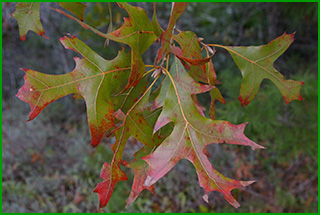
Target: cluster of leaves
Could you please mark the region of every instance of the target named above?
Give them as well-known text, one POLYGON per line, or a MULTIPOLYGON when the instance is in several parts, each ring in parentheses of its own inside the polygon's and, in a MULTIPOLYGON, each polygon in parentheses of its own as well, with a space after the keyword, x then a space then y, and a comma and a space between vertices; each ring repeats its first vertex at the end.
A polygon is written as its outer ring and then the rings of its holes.
MULTIPOLYGON (((128 52, 123 48, 113 60, 105 60, 78 38, 70 34, 59 39, 64 47, 80 54, 82 58, 75 57, 76 66, 70 73, 59 75, 50 75, 27 69, 22 69, 25 73, 25 82, 16 96, 30 105, 29 121, 33 119, 49 104, 66 95, 73 94, 75 98, 85 100, 91 137, 91 146, 96 147, 104 135, 117 138, 112 146, 113 156, 111 163, 104 162, 100 176, 104 180, 93 190, 99 194, 101 208, 106 206, 117 182, 127 180, 127 176, 121 169, 120 165, 132 168, 135 174, 131 192, 126 205, 131 204, 145 188, 155 193, 153 185, 169 171, 182 159, 187 159, 194 165, 201 185, 205 190, 204 200, 208 202, 208 194, 212 191, 218 191, 224 194, 225 199, 236 208, 240 206, 231 194, 231 190, 252 184, 255 181, 239 181, 223 176, 209 163, 206 145, 214 143, 224 143, 250 146, 254 150, 263 147, 253 142, 244 135, 245 124, 234 125, 227 121, 215 120, 215 100, 226 103, 216 85, 220 83, 217 78, 212 59, 215 53, 215 47, 228 50, 243 76, 239 99, 243 106, 248 105, 256 95, 263 79, 269 79, 278 87, 286 103, 296 100, 303 100, 299 92, 303 82, 287 80, 273 67, 273 63, 293 42, 293 34, 284 34, 266 45, 245 47, 234 47, 215 44, 206 44, 194 32, 177 30, 175 26, 177 20, 186 8, 187 3, 173 3, 169 22, 165 31, 158 23, 155 3, 153 16, 151 22, 144 9, 125 3, 117 4, 128 12, 129 17, 124 19, 123 25, 117 30, 104 33, 83 22, 85 5, 81 3, 58 3, 64 8, 76 16, 72 16, 58 8, 54 10, 74 20, 87 29, 106 39, 126 44, 132 49, 128 52), (135 158, 132 162, 123 161, 123 152, 130 136, 142 142, 143 146, 134 154, 135 158), (161 43, 153 65, 145 65, 141 55, 158 39, 161 43), (197 94, 209 92, 211 97, 211 104, 208 117, 203 113, 204 109, 197 100, 197 94), (165 76, 159 87, 153 89, 160 76, 165 76), (153 81, 148 83, 150 73, 153 81), (146 72, 146 67, 152 68, 146 72)), ((27 32, 31 30, 46 38, 39 17, 39 2, 17 3, 16 10, 12 15, 18 20, 21 40, 25 40, 27 32)))

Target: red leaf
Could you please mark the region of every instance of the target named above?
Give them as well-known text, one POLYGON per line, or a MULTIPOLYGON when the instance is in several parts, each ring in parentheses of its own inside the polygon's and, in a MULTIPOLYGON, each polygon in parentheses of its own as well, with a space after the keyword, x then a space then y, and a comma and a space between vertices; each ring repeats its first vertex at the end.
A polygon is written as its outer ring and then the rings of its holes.
POLYGON ((120 168, 119 164, 113 164, 113 162, 110 166, 106 161, 103 166, 101 171, 100 176, 104 181, 99 183, 96 187, 93 192, 94 192, 98 193, 100 201, 99 208, 101 208, 105 207, 109 200, 112 194, 114 188, 117 182, 127 180, 127 176, 125 174, 120 168))
POLYGON ((228 122, 219 120, 219 121, 206 118, 199 113, 190 95, 204 92, 211 89, 209 87, 193 81, 191 77, 186 73, 181 63, 176 58, 171 69, 171 74, 166 74, 170 77, 171 83, 162 111, 153 130, 156 131, 171 121, 175 124, 172 132, 156 150, 151 154, 143 158, 149 165, 149 174, 145 182, 144 186, 151 186, 173 168, 174 165, 181 159, 188 159, 195 167, 198 175, 200 186, 204 188, 206 192, 204 199, 207 200, 207 194, 212 191, 218 191, 223 193, 227 201, 235 207, 239 207, 239 203, 231 196, 230 190, 251 184, 253 181, 244 182, 231 179, 221 175, 218 171, 213 168, 204 152, 205 147, 209 144, 214 143, 224 143, 250 146, 253 150, 257 148, 263 148, 246 137, 243 132, 246 124, 234 125, 228 122))
POLYGON ((126 164, 126 166, 134 170, 134 179, 130 194, 128 199, 127 200, 127 206, 128 206, 134 202, 138 196, 142 191, 142 190, 147 189, 153 193, 154 194, 155 194, 155 190, 153 185, 149 186, 145 186, 144 183, 149 173, 149 169, 148 164, 140 158, 151 153, 154 148, 148 147, 149 146, 145 146, 139 150, 135 155, 135 160, 130 163, 126 164))
POLYGON ((180 60, 183 60, 191 64, 192 65, 202 65, 209 62, 210 61, 212 56, 205 58, 201 58, 203 57, 196 59, 188 58, 184 57, 182 51, 179 47, 175 47, 171 46, 171 52, 177 56, 180 60))

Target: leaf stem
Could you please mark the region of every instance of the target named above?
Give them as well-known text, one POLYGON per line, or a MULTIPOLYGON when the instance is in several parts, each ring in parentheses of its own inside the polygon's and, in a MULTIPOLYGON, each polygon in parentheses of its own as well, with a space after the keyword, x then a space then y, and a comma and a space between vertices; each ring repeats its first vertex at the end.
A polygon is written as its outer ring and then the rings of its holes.
POLYGON ((150 70, 149 70, 145 73, 144 73, 143 77, 147 75, 157 69, 158 68, 154 68, 150 70))
POLYGON ((222 48, 227 49, 227 47, 222 45, 216 44, 206 44, 206 45, 215 47, 219 47, 222 48))
POLYGON ((166 68, 168 71, 169 65, 170 54, 167 54, 167 58, 166 62, 167 60, 166 64, 166 68))

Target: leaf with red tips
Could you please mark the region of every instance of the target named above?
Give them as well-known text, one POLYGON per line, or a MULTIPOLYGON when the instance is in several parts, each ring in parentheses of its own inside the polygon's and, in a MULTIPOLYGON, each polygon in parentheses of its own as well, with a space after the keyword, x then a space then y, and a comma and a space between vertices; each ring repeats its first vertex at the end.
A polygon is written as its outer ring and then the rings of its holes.
POLYGON ((173 30, 177 20, 181 15, 185 9, 187 5, 187 3, 183 2, 174 2, 172 7, 170 19, 166 31, 163 32, 160 37, 161 39, 161 45, 160 49, 159 49, 155 60, 155 64, 158 64, 165 54, 171 52, 171 47, 170 49, 171 42, 173 35, 173 30))
POLYGON ((48 37, 44 35, 45 33, 42 26, 40 19, 40 14, 39 10, 40 6, 40 2, 21 2, 16 4, 16 8, 12 15, 17 21, 18 23, 20 35, 20 39, 25 42, 26 36, 29 30, 33 31, 39 35, 47 39, 49 39, 48 37))
MULTIPOLYGON (((114 154, 111 164, 105 163, 105 164, 102 170, 105 173, 100 177, 105 180, 98 184, 95 190, 99 195, 100 201, 100 208, 107 205, 116 183, 125 179, 124 174, 121 170, 119 165, 122 161, 122 157, 125 146, 130 136, 131 136, 143 143, 149 148, 151 148, 159 144, 161 140, 157 135, 153 135, 153 129, 143 116, 144 106, 148 100, 151 89, 155 81, 145 90, 144 86, 147 86, 147 79, 143 78, 138 84, 130 93, 129 99, 128 99, 123 102, 127 103, 122 106, 125 109, 130 106, 130 110, 125 110, 126 113, 121 124, 115 132, 116 140, 112 147, 114 154), (142 94, 137 101, 129 100, 137 94, 142 94)), ((133 187, 128 202, 128 204, 132 203, 143 189, 153 189, 148 187, 144 187, 140 177, 147 174, 147 168, 141 168, 145 162, 140 159, 140 157, 136 157, 135 161, 127 165, 125 165, 135 170, 135 177, 133 187)))
POLYGON ((115 31, 108 34, 107 37, 112 40, 118 42, 126 44, 130 46, 132 51, 131 60, 131 64, 132 68, 127 87, 128 88, 137 84, 145 71, 145 66, 142 60, 141 56, 154 42, 158 37, 156 34, 158 31, 157 25, 152 23, 149 19, 145 10, 139 7, 132 6, 127 3, 122 3, 118 3, 118 5, 129 13, 129 18, 124 18, 125 20, 124 24, 120 28, 115 31))
POLYGON ((93 192, 94 192, 98 193, 100 201, 99 205, 99 209, 105 207, 110 198, 111 198, 112 192, 117 182, 127 180, 127 177, 123 171, 121 170, 119 165, 110 165, 106 162, 105 162, 102 168, 100 176, 104 181, 99 183, 96 187, 93 192))
POLYGON ((144 183, 147 177, 149 172, 149 168, 147 163, 143 160, 141 158, 149 154, 155 149, 156 145, 154 147, 146 146, 145 146, 135 153, 135 159, 131 162, 125 165, 128 167, 134 170, 134 178, 133 183, 130 194, 127 200, 127 206, 128 206, 134 202, 141 192, 145 189, 146 189, 155 194, 155 190, 153 185, 149 186, 145 186, 144 183))
POLYGON ((288 48, 294 40, 294 34, 288 34, 284 33, 283 35, 275 39, 266 45, 258 46, 241 47, 229 46, 218 46, 227 50, 231 55, 236 64, 241 71, 243 78, 241 86, 239 99, 242 106, 248 105, 254 98, 257 93, 263 79, 269 79, 278 87, 286 103, 288 103, 294 100, 304 100, 299 92, 301 87, 304 83, 300 81, 289 80, 285 80, 282 74, 275 69, 273 65, 274 61, 282 55, 288 48))
POLYGON ((82 26, 87 29, 91 30, 98 35, 111 40, 129 45, 132 51, 131 54, 131 71, 127 86, 125 87, 123 91, 131 87, 136 85, 142 77, 145 70, 145 65, 142 60, 141 56, 154 42, 158 38, 157 33, 159 30, 157 24, 150 21, 145 10, 139 7, 134 7, 127 3, 121 2, 116 3, 128 12, 130 18, 124 18, 124 24, 118 29, 110 33, 106 34, 101 32, 87 24, 69 15, 58 9, 52 9, 78 22, 82 26))
MULTIPOLYGON (((151 192, 155 195, 155 190, 153 186, 154 185, 148 186, 144 184, 147 177, 149 173, 149 168, 147 162, 141 159, 147 155, 151 153, 161 144, 168 134, 170 134, 172 130, 170 125, 161 128, 158 132, 153 135, 153 141, 150 141, 134 154, 135 158, 132 162, 124 164, 125 166, 130 168, 134 170, 134 178, 133 183, 129 197, 127 200, 127 207, 134 202, 141 192, 145 189, 149 190, 151 192)), ((148 126, 151 126, 151 133, 155 123, 159 115, 159 111, 150 112, 145 109, 144 112, 144 117, 148 122, 148 126)), ((148 132, 150 132, 150 128, 148 127, 148 132)))
POLYGON ((35 118, 47 105, 60 98, 70 94, 74 94, 79 95, 84 98, 87 108, 88 121, 92 138, 91 145, 97 146, 105 132, 114 126, 114 118, 113 114, 114 110, 113 104, 110 96, 119 92, 115 89, 123 89, 130 72, 130 54, 126 54, 124 50, 120 51, 115 59, 109 61, 104 59, 93 51, 80 40, 73 36, 72 38, 65 36, 59 40, 66 49, 70 49, 82 55, 82 59, 74 58, 76 65, 75 69, 71 73, 60 75, 50 75, 37 72, 32 70, 24 69, 26 73, 25 78, 25 83, 19 91, 17 95, 20 99, 30 104, 31 111, 29 115, 29 120, 35 118), (114 80, 115 75, 119 76, 116 83, 114 80))
MULTIPOLYGON (((161 128, 159 132, 153 134, 153 128, 157 119, 159 115, 159 111, 150 111, 145 108, 142 113, 142 109, 131 115, 136 117, 137 124, 140 125, 140 129, 147 129, 142 131, 145 133, 143 136, 132 133, 131 137, 134 137, 145 145, 134 154, 135 159, 129 163, 125 162, 125 166, 133 169, 134 173, 134 178, 130 194, 127 200, 127 206, 133 203, 142 191, 146 189, 155 194, 155 191, 153 185, 149 186, 145 186, 144 183, 147 177, 149 172, 149 168, 147 163, 141 158, 147 155, 154 151, 172 130, 170 126, 166 126, 161 128), (149 141, 140 137, 144 136, 150 136, 149 141)), ((150 98, 150 93, 148 93, 143 99, 139 105, 140 108, 144 106, 147 102, 149 96, 150 98)), ((128 124, 130 128, 132 128, 132 125, 128 124)))
MULTIPOLYGON (((155 192, 153 184, 173 168, 180 159, 187 159, 195 166, 200 185, 205 189, 204 200, 208 202, 208 196, 211 191, 218 191, 224 194, 225 199, 236 208, 240 206, 231 194, 231 190, 252 184, 255 181, 240 181, 228 178, 219 173, 208 160, 210 156, 207 146, 214 143, 224 143, 250 146, 252 149, 263 148, 249 139, 244 134, 246 123, 234 125, 226 121, 215 120, 215 100, 226 103, 217 87, 218 82, 212 58, 215 53, 211 46, 222 47, 229 51, 243 74, 243 82, 239 98, 243 106, 248 104, 254 97, 262 80, 268 78, 275 82, 287 102, 302 99, 299 91, 303 82, 284 80, 282 75, 272 67, 273 62, 289 47, 293 40, 293 35, 285 34, 264 46, 250 47, 231 47, 212 44, 207 46, 194 32, 181 30, 177 36, 173 32, 175 24, 185 9, 187 3, 173 3, 169 23, 165 32, 161 27, 157 18, 155 2, 153 6, 154 10, 152 22, 144 9, 125 3, 117 3, 120 7, 127 11, 129 17, 124 19, 123 26, 112 32, 111 24, 105 34, 83 22, 85 5, 81 3, 57 3, 78 17, 68 14, 60 9, 52 9, 76 21, 85 28, 104 38, 128 45, 131 49, 130 53, 121 50, 113 60, 105 60, 74 36, 60 38, 65 49, 70 49, 81 55, 81 58, 75 57, 76 67, 72 72, 62 75, 47 75, 25 68, 25 83, 16 96, 30 104, 29 120, 35 118, 47 105, 60 98, 70 94, 85 101, 86 105, 92 145, 97 146, 104 134, 115 137, 115 143, 111 145, 113 156, 111 163, 104 163, 100 175, 103 181, 98 184, 94 190, 99 196, 99 208, 105 207, 109 201, 114 189, 118 182, 128 179, 121 166, 130 168, 135 172, 131 192, 127 201, 127 206, 133 202, 144 189, 155 192), (141 55, 158 39, 162 41, 155 60, 155 65, 163 59, 162 64, 147 71, 141 55), (145 145, 134 154, 135 158, 130 162, 125 161, 123 157, 125 148, 130 137, 145 145), (198 103, 197 94, 209 92, 211 97, 209 113, 210 118, 206 118, 203 107, 198 103), (162 73, 167 75, 150 97, 151 90, 162 73), (170 54, 175 55, 170 72, 167 71, 170 58, 170 54), (150 86, 147 80, 151 78, 155 79, 150 86), (162 67, 166 61, 167 67, 162 67), (205 58, 203 51, 207 53, 205 58)), ((29 29, 45 37, 39 18, 39 3, 18 3, 13 15, 18 21, 23 41, 29 29)))
POLYGON ((62 7, 66 9, 78 17, 82 22, 84 19, 84 13, 85 9, 87 6, 81 2, 58 2, 58 4, 62 7))
POLYGON ((170 78, 171 84, 161 113, 155 125, 154 132, 170 122, 174 122, 174 127, 172 132, 153 153, 143 158, 149 165, 149 174, 145 182, 144 186, 151 186, 173 168, 178 161, 182 159, 188 159, 195 167, 198 175, 200 186, 204 188, 206 193, 204 197, 206 199, 209 192, 214 191, 218 191, 223 193, 227 201, 235 207, 239 207, 238 203, 231 195, 231 190, 251 184, 253 181, 246 182, 234 180, 226 177, 213 168, 204 151, 205 147, 209 144, 214 143, 222 143, 243 145, 250 146, 253 150, 259 148, 264 148, 246 137, 243 132, 246 124, 234 125, 226 121, 219 121, 206 118, 200 114, 191 97, 191 94, 197 94, 205 92, 211 89, 212 87, 195 82, 186 72, 182 64, 175 58, 170 72, 175 75, 167 74, 170 78))

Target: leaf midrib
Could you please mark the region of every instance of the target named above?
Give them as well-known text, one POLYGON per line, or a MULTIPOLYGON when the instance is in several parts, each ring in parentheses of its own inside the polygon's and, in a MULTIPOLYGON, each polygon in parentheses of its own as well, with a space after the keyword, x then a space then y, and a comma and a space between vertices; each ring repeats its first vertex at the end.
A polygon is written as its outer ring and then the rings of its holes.
POLYGON ((27 30, 27 26, 28 20, 31 15, 29 12, 33 10, 32 9, 34 2, 31 2, 30 6, 27 11, 27 15, 25 19, 24 26, 23 24, 24 29, 26 29, 25 35, 26 34, 27 34, 29 30, 28 28, 27 30))
MULTIPOLYGON (((174 87, 175 91, 178 101, 181 112, 185 122, 187 122, 186 123, 185 127, 187 131, 190 138, 190 141, 197 157, 206 173, 213 181, 222 192, 225 193, 221 187, 218 184, 214 178, 212 178, 208 171, 205 167, 202 160, 197 151, 195 145, 193 141, 191 141, 192 139, 192 137, 189 130, 188 125, 190 124, 191 128, 192 127, 197 131, 199 130, 197 129, 189 123, 189 122, 186 117, 183 109, 182 106, 179 94, 177 88, 177 87, 173 79, 172 78, 170 73, 168 73, 170 79, 174 87)), ((178 71, 178 67, 177 62, 176 62, 175 63, 176 67, 176 71, 178 71)), ((176 61, 177 61, 177 59, 175 59, 176 61)))
POLYGON ((93 78, 97 77, 111 73, 119 71, 131 69, 131 67, 125 67, 123 68, 122 68, 111 70, 105 72, 90 76, 66 83, 59 85, 53 86, 51 87, 47 85, 35 77, 28 73, 26 74, 33 78, 40 83, 46 86, 46 88, 45 89, 33 90, 36 91, 41 91, 39 92, 51 90, 57 88, 63 87, 68 85, 83 81, 93 78))

